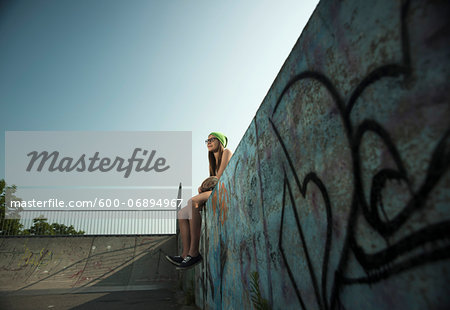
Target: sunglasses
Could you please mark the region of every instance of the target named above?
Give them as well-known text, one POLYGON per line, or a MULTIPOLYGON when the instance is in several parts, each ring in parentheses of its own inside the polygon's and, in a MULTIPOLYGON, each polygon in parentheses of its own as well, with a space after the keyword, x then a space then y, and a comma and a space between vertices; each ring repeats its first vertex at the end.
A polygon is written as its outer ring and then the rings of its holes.
POLYGON ((212 138, 205 140, 205 144, 207 144, 211 142, 211 143, 215 141, 216 140, 218 139, 216 138, 212 138))

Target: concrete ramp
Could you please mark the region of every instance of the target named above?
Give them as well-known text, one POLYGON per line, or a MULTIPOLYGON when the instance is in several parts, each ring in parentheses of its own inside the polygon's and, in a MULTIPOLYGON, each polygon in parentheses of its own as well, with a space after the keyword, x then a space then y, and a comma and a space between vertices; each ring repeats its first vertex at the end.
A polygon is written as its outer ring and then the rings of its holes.
POLYGON ((49 290, 54 293, 137 290, 158 288, 177 280, 177 272, 164 258, 165 253, 176 253, 176 236, 77 236, 75 237, 40 237, 18 238, 5 238, 0 241, 0 294, 27 294, 49 290))

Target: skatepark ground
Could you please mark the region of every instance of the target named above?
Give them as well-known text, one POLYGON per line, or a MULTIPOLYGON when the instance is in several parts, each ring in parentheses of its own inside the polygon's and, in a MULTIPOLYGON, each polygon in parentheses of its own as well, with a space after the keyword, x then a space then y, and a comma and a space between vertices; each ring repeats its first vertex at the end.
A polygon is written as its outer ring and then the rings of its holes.
POLYGON ((19 309, 142 309, 175 309, 185 310, 198 308, 186 304, 187 297, 180 288, 180 273, 163 258, 167 254, 177 253, 176 235, 166 236, 97 236, 1 238, 0 243, 0 310, 19 309))
POLYGON ((198 308, 194 306, 185 305, 185 297, 182 291, 174 287, 170 287, 148 290, 127 291, 105 292, 89 292, 72 294, 68 293, 60 294, 54 294, 48 291, 48 294, 30 295, 12 295, 0 296, 0 309, 17 310, 57 309, 93 310, 106 309, 120 309, 141 310, 145 309, 158 310, 197 310, 198 308))

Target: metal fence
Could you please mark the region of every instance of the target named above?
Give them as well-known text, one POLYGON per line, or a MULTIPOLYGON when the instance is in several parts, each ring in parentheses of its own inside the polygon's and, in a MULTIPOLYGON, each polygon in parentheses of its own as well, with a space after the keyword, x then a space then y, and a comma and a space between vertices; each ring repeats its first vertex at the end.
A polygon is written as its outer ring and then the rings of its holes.
POLYGON ((174 211, 108 211, 108 214, 104 211, 79 211, 77 212, 53 212, 43 217, 37 211, 35 215, 29 214, 26 219, 14 220, 3 220, 0 229, 0 235, 66 235, 70 234, 99 235, 118 235, 123 234, 127 235, 134 234, 142 235, 157 234, 176 234, 176 220, 174 211), (18 226, 19 223, 24 226, 18 226))
MULTIPOLYGON (((176 215, 179 208, 175 210, 136 210, 80 211, 55 211, 43 213, 39 211, 27 211, 26 217, 19 219, 4 219, 4 212, 0 218, 0 236, 18 236, 65 235, 156 235, 177 234, 177 224, 176 215)), ((178 192, 178 199, 181 199, 181 192, 182 188, 180 184, 178 192)))

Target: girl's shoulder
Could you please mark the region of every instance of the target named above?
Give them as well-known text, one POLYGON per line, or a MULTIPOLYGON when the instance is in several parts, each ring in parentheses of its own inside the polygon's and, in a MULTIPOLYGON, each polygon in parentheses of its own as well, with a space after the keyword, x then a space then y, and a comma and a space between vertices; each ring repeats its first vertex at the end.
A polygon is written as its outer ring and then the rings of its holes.
POLYGON ((224 149, 223 154, 229 155, 233 155, 232 154, 231 150, 227 149, 224 149))
POLYGON ((233 154, 232 153, 229 149, 224 149, 222 157, 225 161, 227 163, 229 162, 233 154))
POLYGON ((232 153, 229 149, 228 149, 224 149, 223 154, 222 156, 229 159, 230 157, 231 159, 232 153))

